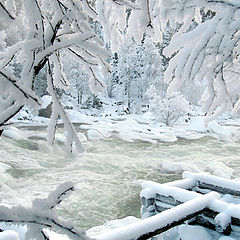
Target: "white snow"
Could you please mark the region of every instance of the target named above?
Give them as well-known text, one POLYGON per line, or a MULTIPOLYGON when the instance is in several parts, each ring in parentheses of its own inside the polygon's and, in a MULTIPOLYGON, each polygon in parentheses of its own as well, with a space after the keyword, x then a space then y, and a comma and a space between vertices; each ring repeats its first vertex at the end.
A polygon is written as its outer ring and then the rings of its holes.
POLYGON ((4 163, 0 162, 0 173, 4 173, 6 170, 13 168, 12 167, 4 163))
POLYGON ((100 133, 102 132, 92 129, 91 129, 87 131, 87 134, 88 140, 103 140, 104 138, 104 136, 100 133))
POLYGON ((43 109, 48 107, 52 101, 52 97, 47 95, 43 96, 41 99, 41 104, 42 102, 41 106, 43 109))
POLYGON ((226 228, 231 222, 231 216, 227 214, 224 212, 220 213, 214 218, 216 219, 214 219, 217 225, 221 226, 222 229, 226 229, 226 228))
POLYGON ((233 134, 238 130, 234 127, 230 126, 223 126, 216 122, 218 121, 214 120, 208 123, 206 122, 206 118, 203 116, 197 116, 191 118, 189 126, 188 125, 187 130, 200 133, 204 133, 208 132, 214 134, 213 136, 221 140, 228 141, 229 141, 233 140, 233 134))
POLYGON ((180 205, 162 212, 154 216, 147 218, 135 223, 130 224, 125 227, 121 227, 99 235, 95 236, 95 239, 100 240, 118 240, 122 239, 129 240, 140 236, 145 233, 152 232, 160 228, 164 227, 173 222, 181 219, 197 211, 199 211, 206 207, 212 200, 219 197, 219 194, 212 192, 189 201, 184 203, 180 207, 180 205))
MULTIPOLYGON (((201 114, 201 110, 197 109, 195 113, 196 116, 191 116, 187 122, 184 121, 184 117, 178 120, 178 121, 173 127, 169 127, 162 123, 156 121, 156 120, 152 113, 148 112, 139 115, 135 114, 125 115, 116 115, 114 111, 110 114, 100 114, 100 116, 91 116, 91 111, 92 110, 87 110, 85 114, 83 109, 79 111, 71 110, 66 110, 67 114, 71 122, 80 124, 80 128, 89 135, 88 140, 93 140, 108 139, 113 137, 118 138, 124 141, 129 142, 141 141, 153 144, 160 142, 172 143, 178 141, 178 139, 195 140, 205 137, 215 138, 222 141, 237 142, 240 138, 240 120, 235 119, 231 121, 233 125, 229 126, 227 120, 219 119, 219 124, 215 119, 207 124, 206 121, 206 117, 198 114, 201 114)), ((3 134, 14 139, 19 139, 24 138, 16 128, 14 132, 14 127, 7 127, 3 134)), ((35 117, 31 116, 27 118, 27 123, 48 123, 50 119, 45 119, 41 117, 35 117)), ((51 99, 48 95, 47 97, 43 97, 43 106, 47 105, 51 99)), ((22 121, 22 116, 20 116, 18 120, 14 119, 14 121, 22 121)), ((81 141, 86 141, 85 137, 81 135, 81 141)), ((110 113, 115 107, 109 108, 110 113)))
POLYGON ((87 236, 91 237, 92 238, 96 238, 94 237, 100 234, 106 233, 110 230, 121 227, 123 227, 135 222, 139 222, 140 220, 141 219, 132 216, 128 216, 122 219, 117 219, 109 221, 100 226, 93 227, 86 231, 87 236))
POLYGON ((0 232, 0 240, 20 240, 18 233, 14 232, 16 231, 9 230, 5 230, 7 231, 0 232))
POLYGON ((223 236, 218 239, 219 240, 235 240, 237 239, 227 236, 223 236))
POLYGON ((199 226, 182 225, 178 227, 178 231, 180 239, 183 240, 212 240, 212 237, 206 229, 200 226, 199 226))
POLYGON ((5 128, 2 134, 4 136, 10 138, 14 140, 20 140, 26 138, 26 136, 24 132, 15 127, 11 126, 7 127, 6 126, 6 130, 5 128))
POLYGON ((184 172, 183 174, 183 178, 191 178, 195 180, 196 181, 198 180, 202 182, 208 183, 214 185, 220 186, 224 188, 233 189, 231 190, 239 191, 240 187, 240 181, 225 179, 227 178, 223 178, 216 176, 215 176, 205 173, 196 173, 184 172))

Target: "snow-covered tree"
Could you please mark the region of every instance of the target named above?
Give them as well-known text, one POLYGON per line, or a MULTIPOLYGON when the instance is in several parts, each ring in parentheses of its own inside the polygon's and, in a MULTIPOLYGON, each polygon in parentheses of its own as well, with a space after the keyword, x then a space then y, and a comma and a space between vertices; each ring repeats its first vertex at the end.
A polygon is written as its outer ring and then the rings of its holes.
POLYGON ((158 82, 158 87, 163 89, 166 85, 163 82, 163 73, 162 60, 158 52, 158 49, 149 38, 146 38, 144 42, 139 45, 134 40, 130 39, 125 39, 124 44, 119 49, 117 56, 113 59, 112 74, 108 83, 110 95, 111 97, 115 97, 118 102, 120 102, 129 109, 130 112, 138 112, 141 110, 142 106, 147 105, 147 99, 146 92, 149 86, 154 83, 158 82))
POLYGON ((49 128, 49 142, 53 144, 58 118, 60 117, 64 123, 67 136, 67 140, 66 144, 69 149, 75 148, 77 152, 82 152, 83 148, 72 125, 67 116, 56 92, 56 88, 68 88, 68 83, 63 70, 62 60, 64 50, 70 54, 85 66, 85 70, 89 75, 89 83, 91 90, 95 93, 104 89, 104 83, 98 78, 99 64, 102 65, 102 69, 108 71, 108 67, 104 59, 110 55, 104 50, 102 40, 98 38, 93 30, 89 21, 90 17, 96 19, 97 15, 96 11, 90 6, 86 0, 79 2, 72 0, 68 1, 62 0, 23 0, 22 11, 15 11, 15 0, 3 2, 7 5, 0 4, 1 13, 1 21, 3 21, 5 26, 1 35, 5 34, 9 26, 14 25, 18 18, 24 17, 24 34, 21 38, 17 37, 18 41, 4 48, 0 55, 0 76, 1 80, 0 97, 0 126, 2 126, 22 109, 25 104, 35 108, 39 106, 40 102, 34 91, 34 86, 37 76, 45 66, 47 70, 47 89, 53 100, 53 111, 49 128), (15 77, 12 72, 12 63, 22 64, 23 68, 19 78, 15 77))
POLYGON ((72 108, 77 109, 81 108, 81 106, 88 98, 93 96, 93 95, 88 85, 89 77, 89 75, 84 72, 84 66, 77 61, 73 61, 70 56, 66 55, 63 60, 64 66, 64 71, 69 82, 69 86, 63 93, 61 97, 61 98, 65 104, 69 107, 74 107, 72 108))
MULTIPOLYGON (((181 27, 173 37, 169 46, 164 49, 164 54, 171 59, 168 67, 165 73, 165 80, 169 85, 168 90, 169 94, 179 90, 185 80, 193 81, 196 79, 208 82, 207 88, 201 102, 203 106, 203 110, 207 112, 208 121, 213 119, 231 107, 234 114, 240 109, 240 99, 233 105, 232 99, 234 99, 232 88, 236 86, 228 84, 228 80, 225 72, 231 68, 235 70, 232 64, 234 61, 238 61, 239 49, 240 30, 239 17, 240 5, 238 1, 222 0, 214 0, 210 1, 206 0, 158 0, 136 0, 131 12, 128 24, 129 26, 127 31, 130 36, 133 36, 136 41, 141 42, 145 33, 151 36, 154 41, 161 41, 162 37, 162 31, 168 23, 175 30, 180 23, 181 27), (197 25, 192 28, 193 19, 197 25)), ((116 42, 116 35, 111 36, 108 34, 109 29, 122 30, 123 28, 118 27, 119 24, 112 21, 114 14, 113 12, 109 11, 103 16, 107 16, 111 21, 106 21, 107 37, 112 43, 116 42)), ((128 1, 118 1, 123 9, 122 2, 130 2, 128 1)))

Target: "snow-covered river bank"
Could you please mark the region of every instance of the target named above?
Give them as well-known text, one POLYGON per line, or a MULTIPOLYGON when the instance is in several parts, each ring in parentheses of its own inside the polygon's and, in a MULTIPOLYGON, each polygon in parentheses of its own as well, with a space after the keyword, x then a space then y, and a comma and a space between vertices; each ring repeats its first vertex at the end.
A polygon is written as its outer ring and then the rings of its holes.
POLYGON ((195 172, 202 171, 207 171, 219 176, 235 178, 240 178, 240 150, 238 142, 221 142, 208 136, 195 140, 180 139, 176 142, 152 144, 140 141, 130 143, 114 138, 103 140, 83 142, 86 152, 83 156, 74 156, 66 153, 59 134, 59 142, 52 151, 47 144, 45 137, 46 129, 37 127, 20 127, 20 132, 25 137, 17 139, 18 133, 11 133, 14 140, 4 136, 0 138, 0 150, 1 162, 9 165, 10 167, 0 165, 2 170, 0 177, 1 183, 0 195, 1 203, 8 204, 21 204, 28 207, 34 198, 44 197, 58 185, 69 180, 74 182, 77 189, 68 200, 63 202, 58 213, 67 220, 73 221, 78 227, 87 228, 101 224, 109 220, 124 217, 128 215, 139 217, 140 206, 139 193, 141 189, 133 184, 136 179, 144 179, 163 182, 181 178, 181 173, 186 170, 195 172))

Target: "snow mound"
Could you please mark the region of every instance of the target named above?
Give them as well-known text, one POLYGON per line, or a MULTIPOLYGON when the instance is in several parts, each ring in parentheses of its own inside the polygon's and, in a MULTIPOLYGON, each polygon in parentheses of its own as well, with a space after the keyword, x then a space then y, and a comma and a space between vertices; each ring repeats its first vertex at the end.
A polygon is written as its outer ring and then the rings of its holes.
POLYGON ((188 131, 191 131, 199 133, 210 133, 210 136, 216 137, 218 139, 224 141, 231 141, 234 139, 234 135, 237 133, 237 129, 236 127, 228 126, 223 126, 218 123, 214 120, 210 122, 207 124, 204 116, 197 116, 191 118, 189 125, 187 128, 188 131))
POLYGON ((4 136, 14 140, 20 140, 26 138, 26 136, 24 132, 15 127, 11 126, 9 127, 8 127, 5 129, 4 130, 2 134, 4 136))
POLYGON ((88 140, 103 140, 104 138, 104 137, 99 131, 92 129, 91 129, 87 131, 87 134, 88 140))
POLYGON ((140 221, 140 219, 132 216, 128 216, 122 219, 119 219, 108 221, 102 225, 100 226, 93 227, 86 231, 87 236, 92 237, 105 233, 112 229, 117 228, 123 227, 135 222, 140 221))
POLYGON ((162 165, 162 167, 165 172, 172 173, 188 171, 193 172, 200 172, 198 168, 196 166, 182 162, 163 162, 162 165))

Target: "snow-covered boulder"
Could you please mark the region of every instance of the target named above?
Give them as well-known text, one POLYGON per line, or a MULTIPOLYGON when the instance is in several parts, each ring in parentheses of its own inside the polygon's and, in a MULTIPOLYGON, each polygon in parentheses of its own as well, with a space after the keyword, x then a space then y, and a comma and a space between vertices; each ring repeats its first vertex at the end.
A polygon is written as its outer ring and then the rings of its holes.
POLYGON ((15 127, 11 126, 10 126, 5 129, 4 130, 2 134, 2 136, 4 136, 10 138, 14 140, 19 140, 24 139, 26 138, 26 134, 22 131, 15 127))
POLYGON ((48 95, 44 96, 41 99, 42 102, 41 107, 42 107, 39 111, 38 115, 42 117, 49 118, 51 117, 52 109, 52 97, 50 96, 46 96, 48 95))
POLYGON ((192 117, 187 128, 188 131, 191 131, 200 133, 204 133, 208 132, 218 139, 221 140, 225 141, 229 141, 233 140, 233 136, 236 131, 236 128, 229 126, 223 126, 218 123, 214 120, 208 123, 206 123, 205 118, 204 116, 195 116, 197 117, 192 117))
POLYGON ((87 136, 88 140, 100 140, 104 139, 104 137, 99 131, 92 129, 91 129, 87 131, 87 136))
POLYGON ((207 127, 205 120, 205 117, 203 116, 195 116, 197 117, 192 117, 190 121, 189 122, 189 127, 188 125, 187 130, 197 132, 204 133, 208 130, 207 127))

